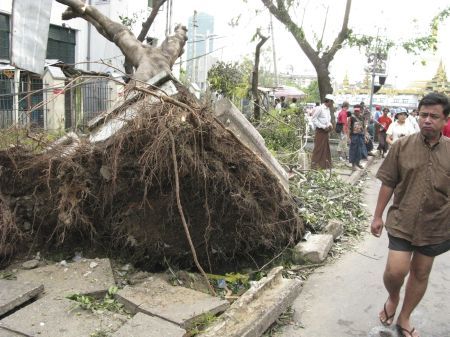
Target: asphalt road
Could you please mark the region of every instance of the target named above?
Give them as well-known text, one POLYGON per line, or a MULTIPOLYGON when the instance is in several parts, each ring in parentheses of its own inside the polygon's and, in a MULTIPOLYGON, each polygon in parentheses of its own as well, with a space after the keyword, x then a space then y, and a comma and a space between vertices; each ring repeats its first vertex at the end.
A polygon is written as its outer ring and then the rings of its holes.
MULTIPOLYGON (((285 337, 397 337, 393 328, 385 328, 379 323, 378 314, 387 298, 387 294, 382 283, 382 276, 387 256, 387 236, 385 231, 381 238, 376 238, 367 233, 363 240, 357 245, 353 251, 347 253, 337 261, 316 270, 314 274, 306 281, 302 292, 293 304, 294 314, 294 324, 285 326, 279 335, 285 337)), ((425 297, 413 313, 412 322, 422 337, 450 337, 450 261, 449 252, 436 258, 425 297)), ((375 208, 380 183, 374 176, 381 162, 377 160, 369 170, 370 179, 366 181, 365 204, 372 215, 375 208)))

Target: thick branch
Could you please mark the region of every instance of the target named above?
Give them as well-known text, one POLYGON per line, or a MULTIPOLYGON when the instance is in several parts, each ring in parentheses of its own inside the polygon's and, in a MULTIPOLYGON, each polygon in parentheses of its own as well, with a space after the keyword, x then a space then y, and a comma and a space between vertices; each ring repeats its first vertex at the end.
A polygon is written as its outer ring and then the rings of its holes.
POLYGON ((133 66, 137 67, 144 47, 141 42, 137 40, 135 36, 123 25, 113 21, 104 15, 94 7, 86 4, 79 0, 56 0, 56 1, 69 7, 62 15, 63 20, 68 20, 76 17, 80 17, 86 20, 95 26, 96 29, 106 38, 117 45, 133 66))
POLYGON ((283 0, 277 0, 277 7, 272 0, 261 0, 265 6, 269 9, 270 13, 276 17, 280 22, 284 24, 294 37, 304 52, 312 63, 316 64, 320 62, 320 59, 318 55, 318 52, 313 49, 310 44, 306 39, 303 29, 296 24, 294 22, 290 16, 288 10, 285 5, 283 0))
POLYGON ((137 39, 142 42, 145 38, 158 13, 160 8, 167 0, 155 0, 157 1, 153 1, 153 7, 151 12, 149 16, 142 26, 142 30, 139 34, 137 39))
POLYGON ((347 0, 345 12, 341 30, 338 35, 334 41, 332 46, 331 47, 328 51, 324 53, 323 58, 325 60, 329 63, 334 57, 337 51, 342 48, 343 42, 348 38, 350 31, 348 28, 348 24, 351 6, 352 0, 347 0))

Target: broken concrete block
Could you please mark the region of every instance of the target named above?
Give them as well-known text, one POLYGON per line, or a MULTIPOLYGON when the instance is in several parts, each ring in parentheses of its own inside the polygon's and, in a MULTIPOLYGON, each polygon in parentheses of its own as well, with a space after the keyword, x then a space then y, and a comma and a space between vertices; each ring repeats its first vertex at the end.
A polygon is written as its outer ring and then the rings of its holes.
POLYGON ((298 279, 284 279, 281 274, 282 268, 279 267, 270 272, 267 276, 255 284, 235 302, 231 306, 225 313, 221 315, 217 321, 203 333, 198 336, 201 337, 260 337, 267 329, 279 316, 283 312, 289 307, 301 291, 302 282, 298 279))
POLYGON ((22 264, 22 268, 25 269, 32 269, 37 268, 39 264, 39 260, 34 259, 27 261, 23 263, 22 264))
POLYGON ((334 240, 335 240, 343 235, 343 233, 344 227, 342 222, 338 220, 331 220, 325 227, 325 231, 324 229, 325 234, 330 234, 332 235, 334 240))
POLYGON ((215 118, 221 122, 227 130, 233 133, 238 140, 253 152, 278 180, 282 187, 287 191, 289 191, 288 175, 284 169, 268 150, 265 145, 265 141, 259 133, 232 102, 225 98, 217 101, 214 114, 215 118))
POLYGON ((117 300, 125 305, 127 309, 133 312, 141 312, 151 315, 160 317, 176 324, 182 327, 188 327, 195 319, 203 314, 208 313, 215 314, 224 311, 229 305, 228 301, 220 299, 198 291, 182 287, 176 287, 157 277, 152 277, 138 286, 134 287, 128 286, 120 290, 117 294, 117 300))
POLYGON ((0 316, 1 316, 25 303, 29 300, 37 296, 44 291, 44 286, 41 284, 35 284, 27 282, 0 280, 0 316))
POLYGON ((116 332, 111 337, 162 337, 160 336, 169 337, 181 337, 185 336, 186 331, 178 326, 172 323, 162 319, 158 317, 149 316, 142 313, 138 313, 124 325, 116 332))
POLYGON ((332 246, 333 242, 333 235, 329 234, 314 234, 316 235, 311 235, 308 241, 303 241, 298 244, 294 247, 293 261, 300 264, 306 262, 315 263, 319 263, 323 262, 326 258, 328 253, 332 246))

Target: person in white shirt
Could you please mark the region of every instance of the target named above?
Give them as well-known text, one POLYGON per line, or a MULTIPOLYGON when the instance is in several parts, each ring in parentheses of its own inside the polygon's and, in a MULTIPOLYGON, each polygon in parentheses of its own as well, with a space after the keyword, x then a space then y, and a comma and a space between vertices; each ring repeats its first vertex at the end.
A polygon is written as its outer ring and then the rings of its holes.
POLYGON ((311 160, 311 165, 313 169, 326 169, 331 168, 331 153, 329 145, 329 132, 333 129, 331 121, 331 115, 330 110, 333 106, 335 98, 332 94, 327 94, 324 99, 324 103, 315 110, 312 121, 315 131, 314 147, 311 160))
POLYGON ((400 111, 395 114, 396 121, 393 123, 391 123, 386 133, 387 136, 386 141, 391 145, 396 141, 401 138, 412 134, 416 132, 410 122, 406 122, 407 118, 408 112, 400 111))

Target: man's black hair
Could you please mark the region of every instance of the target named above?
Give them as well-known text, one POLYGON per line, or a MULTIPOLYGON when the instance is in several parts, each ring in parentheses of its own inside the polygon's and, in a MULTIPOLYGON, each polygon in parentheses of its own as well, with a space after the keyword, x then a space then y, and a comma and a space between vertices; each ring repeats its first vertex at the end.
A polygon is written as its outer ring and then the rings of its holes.
POLYGON ((443 112, 446 117, 448 117, 450 112, 450 104, 447 96, 436 92, 432 92, 423 97, 420 101, 418 106, 418 110, 420 110, 422 106, 441 105, 443 108, 443 112))

